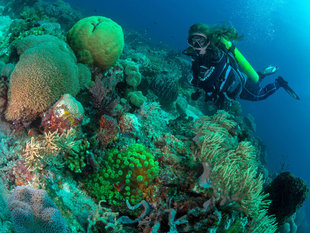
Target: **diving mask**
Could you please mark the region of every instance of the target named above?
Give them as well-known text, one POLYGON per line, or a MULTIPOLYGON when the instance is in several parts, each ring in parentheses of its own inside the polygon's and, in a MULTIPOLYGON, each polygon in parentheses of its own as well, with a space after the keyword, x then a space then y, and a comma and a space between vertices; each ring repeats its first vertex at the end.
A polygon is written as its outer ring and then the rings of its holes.
POLYGON ((187 41, 190 46, 196 49, 207 47, 209 44, 209 42, 207 38, 204 34, 198 33, 194 33, 196 34, 193 34, 189 36, 187 41))

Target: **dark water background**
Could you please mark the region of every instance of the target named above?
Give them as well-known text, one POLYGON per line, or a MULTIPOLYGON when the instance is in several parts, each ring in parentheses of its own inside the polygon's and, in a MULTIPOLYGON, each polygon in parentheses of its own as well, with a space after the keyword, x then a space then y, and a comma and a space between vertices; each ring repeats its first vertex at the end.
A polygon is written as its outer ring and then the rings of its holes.
MULTIPOLYGON (((283 76, 300 96, 301 100, 297 101, 288 96, 282 89, 268 99, 260 102, 248 102, 242 101, 245 113, 251 113, 255 118, 257 126, 257 135, 263 140, 267 147, 268 159, 268 166, 271 172, 280 171, 282 164, 295 175, 304 179, 310 185, 310 69, 310 1, 306 0, 258 0, 193 0, 189 1, 181 0, 115 0, 111 1, 97 0, 67 0, 73 7, 82 8, 90 15, 102 15, 111 18, 124 27, 136 30, 150 38, 157 43, 162 42, 175 49, 181 50, 185 48, 188 28, 194 23, 201 22, 212 24, 226 22, 231 22, 245 38, 236 45, 252 64, 254 68, 258 70, 270 64, 276 65, 280 67, 279 75, 283 76)), ((268 77, 266 82, 271 81, 277 77, 268 77)), ((308 213, 310 212, 308 199, 308 213)))

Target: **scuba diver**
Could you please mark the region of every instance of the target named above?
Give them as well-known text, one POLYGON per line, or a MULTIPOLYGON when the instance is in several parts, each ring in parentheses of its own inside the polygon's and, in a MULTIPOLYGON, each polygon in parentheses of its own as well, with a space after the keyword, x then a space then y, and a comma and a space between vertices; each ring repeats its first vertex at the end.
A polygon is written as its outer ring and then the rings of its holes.
POLYGON ((277 91, 281 86, 286 91, 294 98, 299 100, 298 95, 289 87, 288 83, 280 76, 273 82, 261 88, 261 80, 267 76, 276 73, 279 68, 274 66, 269 66, 261 72, 256 72, 239 51, 231 42, 241 39, 236 30, 232 27, 211 27, 202 23, 198 23, 191 26, 189 32, 188 41, 189 47, 182 53, 192 58, 192 76, 191 84, 197 89, 191 96, 192 100, 197 100, 201 95, 201 89, 205 90, 205 101, 213 101, 218 107, 222 107, 226 100, 235 100, 239 98, 247 100, 256 101, 265 99, 277 91))

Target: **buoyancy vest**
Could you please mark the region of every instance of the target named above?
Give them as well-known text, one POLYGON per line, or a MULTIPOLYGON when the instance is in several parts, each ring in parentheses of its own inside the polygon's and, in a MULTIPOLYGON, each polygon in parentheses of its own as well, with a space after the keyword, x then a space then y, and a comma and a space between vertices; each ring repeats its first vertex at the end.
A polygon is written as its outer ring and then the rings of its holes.
POLYGON ((193 59, 192 65, 193 77, 191 82, 194 86, 199 87, 205 90, 206 94, 206 98, 212 100, 216 102, 224 97, 233 99, 237 99, 240 95, 245 84, 247 78, 245 74, 240 71, 238 64, 235 59, 233 54, 229 51, 221 51, 219 58, 214 59, 211 57, 206 55, 197 57, 193 59))

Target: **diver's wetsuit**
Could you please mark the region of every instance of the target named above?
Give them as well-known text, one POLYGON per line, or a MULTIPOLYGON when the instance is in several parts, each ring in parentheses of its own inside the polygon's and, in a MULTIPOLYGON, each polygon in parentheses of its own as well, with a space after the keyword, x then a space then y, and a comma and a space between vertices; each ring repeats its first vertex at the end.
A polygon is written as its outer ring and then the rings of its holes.
POLYGON ((215 58, 217 56, 212 55, 212 51, 208 51, 206 55, 193 57, 192 66, 193 76, 191 83, 195 86, 204 89, 206 93, 206 100, 213 100, 218 106, 222 105, 225 99, 235 99, 240 98, 253 101, 263 100, 275 92, 279 88, 275 83, 269 84, 262 88, 260 87, 259 83, 255 83, 247 77, 244 73, 239 70, 239 67, 232 53, 228 51, 221 51, 220 55, 215 58))

